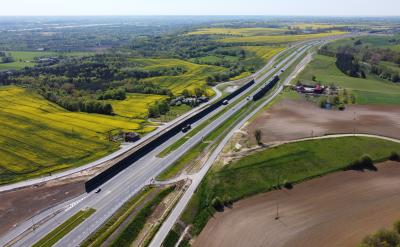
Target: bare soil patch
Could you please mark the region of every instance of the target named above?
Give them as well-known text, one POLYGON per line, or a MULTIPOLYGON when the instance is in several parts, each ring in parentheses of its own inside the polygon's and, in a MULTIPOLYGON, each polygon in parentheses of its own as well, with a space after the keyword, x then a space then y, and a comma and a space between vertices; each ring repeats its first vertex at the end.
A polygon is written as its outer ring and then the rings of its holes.
POLYGON ((80 195, 85 192, 84 186, 85 178, 80 179, 76 178, 68 181, 64 180, 62 182, 56 181, 46 183, 36 186, 32 186, 13 191, 9 191, 0 193, 0 236, 4 234, 18 224, 26 220, 44 210, 50 207, 69 200, 80 195))
POLYGON ((355 246, 367 235, 385 227, 390 228, 395 220, 400 219, 400 163, 394 162, 386 162, 378 165, 378 172, 369 171, 363 172, 351 171, 339 172, 305 182, 297 185, 291 190, 286 190, 275 191, 255 196, 235 203, 232 209, 227 209, 222 213, 217 213, 208 223, 195 242, 193 246, 249 246, 272 246, 276 247, 283 246, 342 246, 355 246), (279 204, 279 219, 275 220, 277 208, 279 204))
POLYGON ((322 109, 313 103, 302 100, 291 100, 285 99, 276 104, 268 110, 262 113, 253 121, 248 125, 244 127, 244 130, 249 133, 250 143, 255 144, 254 133, 256 129, 261 129, 263 133, 262 142, 267 143, 304 138, 314 136, 320 136, 328 134, 353 133, 374 134, 396 138, 400 138, 400 106, 371 105, 350 105, 343 111, 322 109))

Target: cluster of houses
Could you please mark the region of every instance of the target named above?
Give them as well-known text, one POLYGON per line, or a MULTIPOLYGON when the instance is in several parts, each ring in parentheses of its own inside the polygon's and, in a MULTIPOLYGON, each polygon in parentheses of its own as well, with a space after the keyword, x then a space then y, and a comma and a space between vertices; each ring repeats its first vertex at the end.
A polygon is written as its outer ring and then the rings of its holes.
POLYGON ((170 101, 170 105, 173 106, 175 105, 178 106, 182 104, 185 104, 191 106, 197 106, 208 101, 209 99, 209 98, 205 96, 197 97, 192 97, 178 96, 170 101))

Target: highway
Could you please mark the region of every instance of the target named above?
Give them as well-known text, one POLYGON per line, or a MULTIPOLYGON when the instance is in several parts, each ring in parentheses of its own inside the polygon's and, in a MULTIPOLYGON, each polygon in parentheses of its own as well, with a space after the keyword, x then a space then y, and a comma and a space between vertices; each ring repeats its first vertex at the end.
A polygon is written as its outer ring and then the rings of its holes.
MULTIPOLYGON (((1 239, 0 245, 4 246, 10 241, 21 235, 23 232, 27 233, 13 246, 30 246, 39 240, 48 233, 80 210, 88 207, 96 209, 96 212, 89 218, 58 242, 55 246, 76 246, 99 227, 124 203, 146 185, 155 177, 194 146, 201 141, 203 137, 210 133, 218 126, 232 116, 249 102, 244 99, 220 116, 214 121, 188 140, 180 147, 164 158, 156 158, 157 154, 183 136, 184 134, 180 133, 173 137, 139 160, 103 185, 100 193, 86 193, 70 201, 47 210, 18 226, 11 231, 1 239), (29 230, 33 223, 36 223, 51 215, 56 215, 42 224, 33 231, 29 230)), ((257 74, 256 84, 237 96, 232 102, 255 88, 276 72, 280 73, 279 68, 283 66, 283 70, 287 68, 302 54, 297 51, 304 51, 310 47, 307 45, 303 45, 294 51, 277 65, 277 69, 271 69, 265 73, 261 72, 257 74)), ((216 114, 224 108, 222 107, 211 113, 192 126, 195 127, 200 124, 206 119, 216 114)), ((272 66, 272 61, 268 66, 272 66)))
MULTIPOLYGON (((218 145, 207 160, 198 173, 190 176, 192 182, 168 217, 162 225, 159 230, 154 237, 149 246, 152 247, 159 247, 162 243, 172 228, 175 223, 183 212, 186 206, 189 202, 194 193, 204 177, 215 161, 222 150, 228 142, 234 133, 240 128, 253 116, 274 99, 283 89, 284 84, 285 84, 289 81, 285 79, 285 82, 280 84, 276 89, 274 89, 273 93, 265 97, 264 101, 260 105, 233 127, 230 131, 218 145)), ((312 46, 307 47, 300 52, 290 61, 281 69, 285 71, 308 50, 312 46)), ((280 75, 283 71, 280 71, 276 74, 280 75)), ((300 62, 301 65, 307 57, 300 62)), ((296 70, 300 68, 301 67, 297 67, 296 70)), ((288 78, 292 77, 290 74, 288 78)), ((312 44, 317 45, 318 43, 312 44)))

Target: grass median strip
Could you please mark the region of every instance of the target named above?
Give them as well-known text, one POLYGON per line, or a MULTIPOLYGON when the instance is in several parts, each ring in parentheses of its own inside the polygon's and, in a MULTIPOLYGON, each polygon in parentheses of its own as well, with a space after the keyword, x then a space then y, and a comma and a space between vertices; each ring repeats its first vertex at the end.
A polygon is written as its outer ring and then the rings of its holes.
POLYGON ((107 220, 107 222, 88 238, 79 246, 84 247, 98 247, 102 245, 107 239, 133 212, 143 200, 156 190, 156 188, 146 187, 131 199, 122 206, 111 218, 107 220))
POLYGON ((33 247, 43 247, 52 246, 56 243, 80 224, 92 215, 96 210, 92 208, 80 211, 74 215, 62 224, 48 234, 43 238, 33 245, 33 247))
POLYGON ((148 218, 154 211, 157 205, 168 195, 176 188, 174 186, 164 189, 159 193, 141 209, 128 225, 118 236, 113 242, 110 246, 117 247, 127 247, 131 246, 132 242, 137 238, 139 234, 146 222, 148 218))

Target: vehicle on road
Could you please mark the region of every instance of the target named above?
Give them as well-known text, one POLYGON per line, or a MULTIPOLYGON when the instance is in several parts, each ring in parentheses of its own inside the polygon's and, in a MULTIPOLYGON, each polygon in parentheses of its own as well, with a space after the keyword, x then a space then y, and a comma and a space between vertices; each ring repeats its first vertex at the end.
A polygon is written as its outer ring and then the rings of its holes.
POLYGON ((191 125, 189 124, 186 125, 182 128, 182 132, 185 133, 191 129, 191 125))
POLYGON ((94 192, 96 193, 100 193, 101 192, 101 188, 99 188, 94 192))
POLYGON ((228 100, 224 100, 222 103, 224 105, 226 105, 230 102, 228 100))

